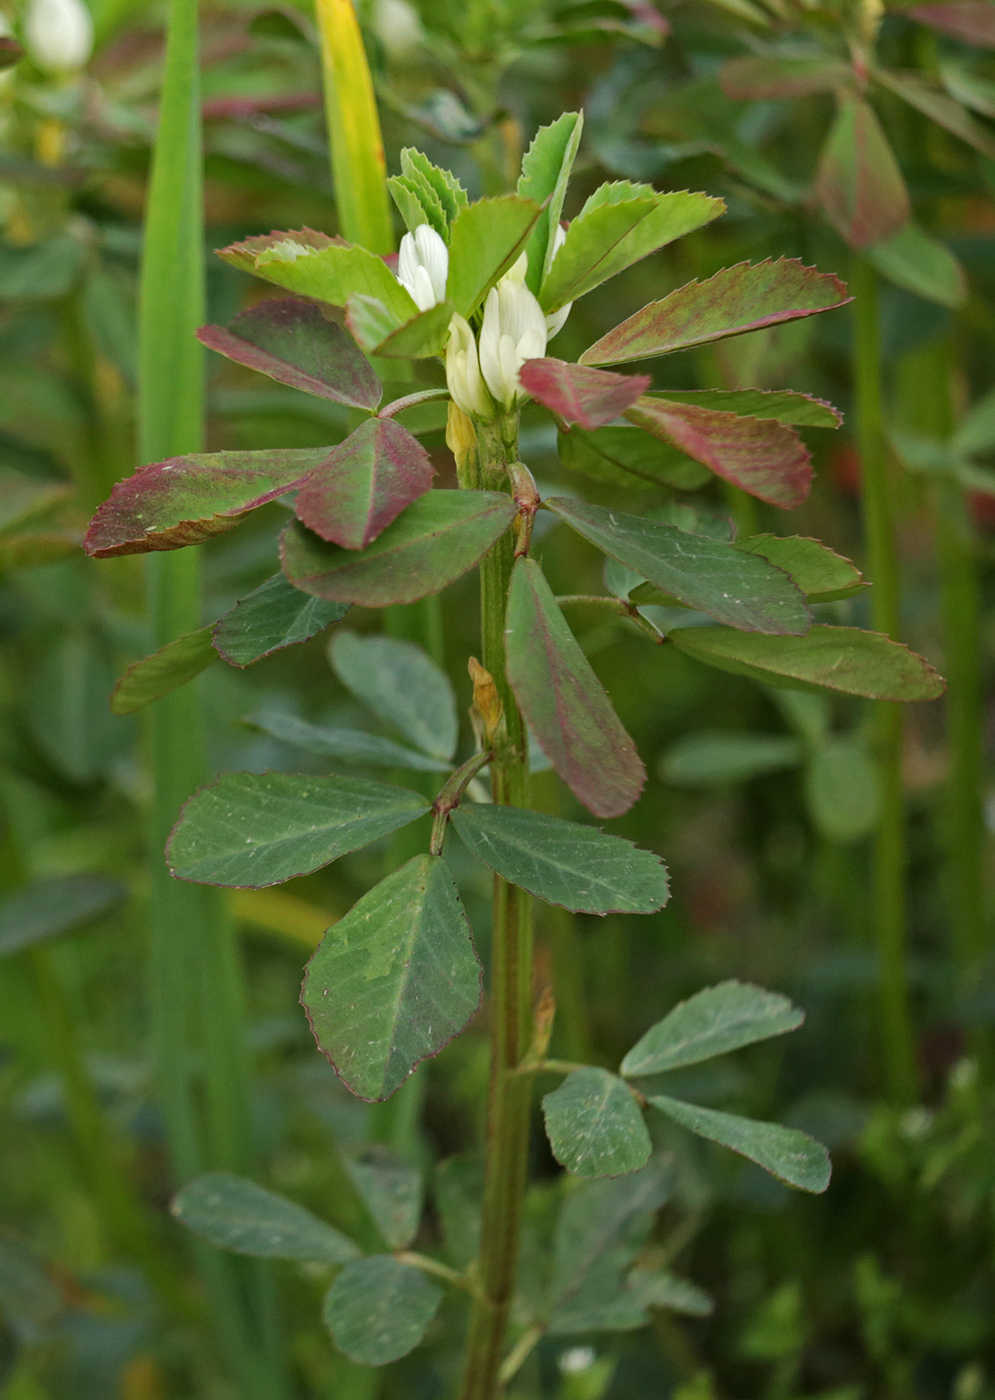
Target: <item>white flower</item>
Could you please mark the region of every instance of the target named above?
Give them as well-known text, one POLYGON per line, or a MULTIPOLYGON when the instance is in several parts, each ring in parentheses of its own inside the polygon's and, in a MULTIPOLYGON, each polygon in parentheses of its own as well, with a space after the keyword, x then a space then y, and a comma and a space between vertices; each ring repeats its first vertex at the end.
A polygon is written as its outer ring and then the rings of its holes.
POLYGON ((547 339, 546 321, 538 301, 524 283, 524 253, 515 265, 487 295, 479 345, 479 364, 483 378, 495 399, 509 410, 523 393, 518 382, 519 370, 526 360, 543 357, 547 339))
POLYGON ((428 224, 422 224, 402 238, 399 252, 397 276, 399 282, 408 290, 420 311, 425 311, 445 300, 446 284, 448 273, 448 250, 442 237, 428 224))
POLYGON ((450 334, 446 349, 446 372, 449 391, 456 405, 466 414, 472 417, 489 418, 493 417, 493 407, 480 373, 476 341, 471 327, 461 315, 453 314, 450 324, 450 334))
MULTIPOLYGON (((545 318, 547 329, 547 339, 551 340, 561 330, 569 315, 573 303, 571 301, 552 314, 547 314, 545 318)), ((557 222, 553 236, 550 258, 550 267, 557 253, 565 241, 566 233, 562 224, 557 222)))
POLYGON ((44 71, 54 74, 68 74, 83 69, 92 54, 94 38, 93 24, 90 12, 82 0, 30 0, 23 26, 23 37, 26 50, 36 65, 44 71))

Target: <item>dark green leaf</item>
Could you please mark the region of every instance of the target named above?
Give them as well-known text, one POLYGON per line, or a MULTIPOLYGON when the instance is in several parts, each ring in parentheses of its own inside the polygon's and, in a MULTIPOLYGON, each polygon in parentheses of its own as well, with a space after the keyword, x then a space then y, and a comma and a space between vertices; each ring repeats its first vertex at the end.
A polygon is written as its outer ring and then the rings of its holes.
POLYGON ((707 470, 676 448, 632 426, 610 426, 589 433, 577 428, 558 436, 558 454, 563 465, 597 480, 630 489, 645 489, 643 482, 686 490, 695 490, 710 479, 707 470))
POLYGON ((736 548, 761 557, 788 574, 810 603, 823 603, 853 596, 867 586, 857 568, 849 561, 818 541, 803 537, 782 537, 764 534, 737 541, 736 548))
POLYGON ((109 499, 95 513, 84 541, 84 547, 91 556, 99 558, 177 548, 198 543, 234 528, 243 514, 275 499, 299 485, 327 456, 329 448, 190 454, 140 468, 134 475, 115 485, 109 499))
POLYGON ((421 1170, 393 1158, 383 1149, 369 1148, 360 1157, 343 1156, 343 1165, 388 1248, 395 1250, 403 1249, 412 1241, 418 1230, 421 1217, 423 1183, 421 1170))
POLYGON ((820 1193, 828 1189, 831 1173, 829 1155, 823 1146, 805 1134, 796 1130, 682 1102, 662 1095, 654 1095, 648 1100, 653 1106, 682 1126, 698 1135, 727 1147, 751 1160, 787 1184, 809 1192, 820 1193))
POLYGON ((616 1177, 637 1171, 646 1166, 653 1148, 641 1113, 627 1084, 601 1068, 586 1067, 571 1072, 558 1089, 544 1096, 542 1103, 547 1133, 555 1158, 572 1173, 581 1177, 616 1177))
POLYGON ((847 301, 846 286, 835 276, 819 272, 792 258, 753 264, 743 263, 724 269, 703 282, 690 282, 661 300, 647 305, 609 332, 582 354, 581 363, 594 365, 626 362, 681 350, 826 311, 847 301))
POLYGON ((177 877, 195 882, 246 888, 260 888, 306 874, 405 826, 427 810, 428 804, 420 794, 392 785, 346 776, 327 777, 276 773, 233 773, 198 791, 185 805, 166 849, 170 867, 177 877))
POLYGON ((118 715, 129 714, 187 684, 218 659, 212 640, 213 627, 209 625, 167 644, 154 653, 131 665, 114 686, 110 703, 111 710, 118 715))
POLYGON ((367 420, 329 453, 322 465, 301 485, 294 510, 302 523, 325 540, 354 551, 365 549, 405 508, 431 488, 434 469, 427 452, 407 429, 392 418, 367 420))
POLYGON ((214 649, 231 665, 245 667, 277 650, 306 641, 346 614, 349 605, 317 599, 292 587, 281 572, 270 578, 223 615, 214 626, 212 636, 214 649))
POLYGON ((800 766, 805 752, 798 740, 786 736, 754 734, 744 731, 724 731, 714 730, 684 735, 668 748, 660 761, 659 772, 664 782, 680 787, 716 787, 736 785, 755 777, 800 766))
POLYGON ((187 1227, 217 1247, 256 1257, 343 1264, 359 1257, 360 1251, 353 1241, 303 1207, 242 1177, 219 1171, 199 1176, 185 1186, 172 1201, 172 1213, 187 1227))
POLYGON ((689 535, 675 527, 573 499, 553 497, 545 504, 592 544, 674 598, 736 628, 775 634, 804 634, 812 624, 803 596, 787 574, 728 544, 702 535, 689 535))
POLYGON ((419 1344, 441 1301, 442 1293, 421 1271, 386 1254, 349 1263, 340 1273, 326 1296, 323 1307, 323 1318, 337 1347, 355 1362, 370 1366, 383 1366, 400 1359, 419 1344))
POLYGON ((98 919, 121 903, 127 896, 127 889, 117 881, 100 875, 78 875, 38 881, 9 895, 0 902, 0 958, 98 919))
POLYGON ((753 985, 730 980, 700 992, 675 1007, 667 1016, 648 1031, 625 1057, 621 1072, 628 1077, 652 1075, 700 1062, 795 1029, 804 1021, 804 1013, 781 994, 772 993, 753 985))
POLYGON ((436 1166, 434 1176, 434 1195, 447 1255, 456 1267, 464 1269, 480 1254, 481 1213, 484 1188, 484 1164, 479 1158, 465 1155, 447 1158, 436 1166))
POLYGON ((417 855, 362 897, 349 913, 330 929, 308 963, 302 997, 317 1043, 347 1086, 359 1097, 376 1102, 391 1096, 423 1058, 436 1054, 463 1029, 480 1004, 481 970, 473 946, 470 928, 449 869, 441 856, 417 855))
POLYGON ((532 200, 515 195, 506 195, 478 201, 460 210, 451 227, 449 272, 446 290, 447 298, 461 315, 468 318, 480 307, 490 289, 518 258, 540 214, 539 206, 532 200))
POLYGON ((509 592, 506 620, 507 675, 511 686, 532 732, 553 766, 583 804, 598 817, 620 816, 637 800, 645 780, 645 770, 632 741, 619 720, 608 697, 568 627, 537 562, 521 557, 515 565, 509 592))
POLYGON ((415 501, 363 551, 346 550, 327 543, 297 523, 282 535, 281 548, 284 571, 294 585, 315 596, 372 607, 411 602, 442 590, 472 567, 513 521, 517 508, 506 495, 482 491, 433 490, 415 501))
POLYGON ((829 220, 843 239, 853 248, 862 249, 896 234, 907 221, 910 211, 909 197, 901 171, 883 130, 870 105, 862 98, 852 94, 841 94, 837 114, 821 153, 814 192, 829 220))
POLYGON ((810 815, 817 830, 826 840, 847 843, 867 838, 877 826, 880 808, 880 795, 877 766, 866 744, 852 738, 832 737, 812 754, 806 773, 805 792, 810 815))
POLYGON ((937 699, 944 691, 944 681, 930 664, 903 645, 883 635, 854 628, 817 625, 804 637, 769 637, 721 628, 681 629, 672 631, 669 641, 684 652, 711 666, 772 684, 804 689, 829 690, 876 699, 902 701, 937 699))
POLYGON ((417 748, 440 760, 450 760, 455 752, 458 738, 458 721, 455 696, 447 676, 422 648, 411 642, 384 636, 367 636, 342 630, 335 636, 328 651, 332 665, 341 682, 384 722, 397 728, 417 748))
POLYGON ((559 224, 564 198, 583 129, 583 113, 566 111, 549 126, 539 128, 523 159, 516 193, 544 206, 527 244, 528 262, 527 286, 538 295, 546 271, 552 259, 552 233, 559 224))
POLYGON ((657 856, 617 836, 609 835, 595 828, 534 811, 511 807, 463 802, 450 817, 467 848, 507 882, 524 888, 539 898, 575 912, 606 914, 610 912, 649 913, 663 907, 669 896, 666 868, 657 856))
POLYGON ((213 325, 202 328, 197 335, 203 344, 232 360, 309 394, 373 412, 381 400, 382 388, 372 367, 342 328, 327 319, 315 303, 291 298, 269 300, 239 314, 228 329, 213 325))
POLYGON ((646 1308, 662 1308, 692 1317, 708 1317, 714 1310, 714 1304, 709 1295, 692 1283, 666 1272, 634 1268, 628 1276, 627 1287, 646 1308))
POLYGON ((278 713, 258 713, 250 721, 254 726, 282 742, 312 753, 363 766, 410 769, 427 772, 449 772, 451 765, 397 743, 385 737, 358 730, 317 726, 294 715, 278 713))

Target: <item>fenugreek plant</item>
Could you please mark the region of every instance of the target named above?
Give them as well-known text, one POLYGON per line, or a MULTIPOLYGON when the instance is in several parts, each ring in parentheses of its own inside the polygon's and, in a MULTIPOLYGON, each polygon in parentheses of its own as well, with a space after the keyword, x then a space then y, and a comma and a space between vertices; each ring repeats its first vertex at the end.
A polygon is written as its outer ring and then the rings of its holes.
POLYGON ((214 623, 173 641, 131 669, 116 689, 115 708, 127 711, 180 685, 218 657, 238 667, 316 634, 357 606, 408 605, 479 569, 481 656, 466 658, 474 684, 471 734, 460 735, 450 682, 412 642, 339 631, 332 661, 346 685, 404 732, 409 745, 296 723, 298 742, 343 764, 440 772, 438 797, 352 774, 227 773, 188 799, 167 846, 172 874, 192 883, 258 888, 310 872, 433 813, 429 848, 395 869, 331 927, 306 968, 302 998, 317 1045, 355 1096, 380 1102, 465 1028, 480 1004, 484 976, 445 849, 449 827, 495 876, 488 992, 491 1066, 480 1228, 449 1233, 444 1203, 442 1257, 409 1249, 419 1228, 419 1191, 410 1171, 359 1161, 350 1170, 387 1247, 373 1256, 328 1224, 248 1180, 215 1172, 187 1184, 175 1203, 178 1216, 211 1242, 249 1254, 324 1262, 338 1268, 323 1309, 334 1342, 356 1362, 385 1365, 419 1345, 448 1286, 469 1299, 463 1400, 495 1398, 543 1335, 639 1328, 653 1306, 701 1311, 701 1292, 655 1266, 642 1247, 670 1183, 643 1116, 652 1112, 743 1155, 794 1187, 819 1193, 829 1185, 828 1154, 805 1134, 674 1098, 666 1074, 796 1028, 803 1015, 782 995, 727 981, 671 1009, 625 1056, 617 1072, 547 1058, 555 996, 533 969, 532 900, 591 914, 655 912, 669 896, 660 858, 592 825, 530 809, 529 738, 595 818, 617 818, 638 800, 646 776, 640 757, 563 615, 567 604, 609 609, 647 637, 709 665, 771 684, 901 701, 937 696, 943 683, 925 661, 883 635, 814 621, 813 608, 864 586, 855 567, 814 540, 792 537, 717 538, 674 507, 674 490, 701 468, 780 508, 805 499, 812 467, 796 426, 837 426, 832 407, 794 391, 655 392, 647 375, 613 373, 602 366, 644 360, 841 306, 847 293, 838 279, 789 260, 735 266, 642 307, 569 363, 545 354, 577 299, 642 258, 723 213, 720 199, 622 182, 601 186, 567 225, 560 222, 582 120, 569 112, 534 137, 515 194, 472 202, 455 178, 410 149, 389 185, 408 232, 393 260, 310 229, 257 237, 223 250, 225 260, 290 292, 199 333, 203 343, 231 360, 356 411, 362 421, 342 442, 326 448, 184 455, 140 468, 95 515, 85 545, 93 557, 182 548, 234 528, 246 513, 268 502, 292 503, 278 573, 214 623), (588 1179, 564 1198, 544 1286, 516 1292, 534 1078, 541 1071, 565 1076, 541 1102, 552 1152, 571 1175, 588 1179), (519 451, 519 410, 528 397, 555 417, 564 467, 658 487, 660 510, 648 516, 540 492, 519 451), (545 510, 608 558, 606 594, 555 597, 532 545, 537 512, 545 510), (427 401, 445 399, 459 489, 433 489, 433 462, 402 418, 427 401), (437 384, 386 404, 371 357, 442 364, 437 384))

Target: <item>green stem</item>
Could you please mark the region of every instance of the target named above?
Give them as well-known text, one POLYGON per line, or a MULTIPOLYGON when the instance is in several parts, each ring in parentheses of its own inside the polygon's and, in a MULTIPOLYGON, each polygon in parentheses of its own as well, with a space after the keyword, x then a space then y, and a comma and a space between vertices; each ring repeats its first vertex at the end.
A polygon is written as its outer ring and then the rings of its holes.
MULTIPOLYGON (((524 891, 495 876, 493 890, 491 993, 491 1050, 487 1129, 487 1149, 479 1274, 480 1293, 472 1306, 461 1400, 494 1400, 501 1392, 500 1372, 516 1275, 526 1186, 532 1075, 517 1073, 530 1044, 532 1013, 532 901, 524 891)), ((504 633, 506 600, 514 559, 514 542, 509 532, 486 555, 480 567, 482 651, 483 664, 493 678, 503 706, 507 738, 490 765, 494 803, 524 807, 530 803, 526 728, 506 677, 504 633)), ((509 420, 482 427, 478 439, 479 456, 471 472, 481 487, 508 490, 508 465, 517 460, 517 424, 509 420)))
MULTIPOLYGON (((881 793, 881 815, 875 839, 873 879, 873 918, 879 965, 880 1013, 886 1085, 892 1102, 907 1103, 916 1098, 917 1076, 907 968, 907 918, 905 894, 906 855, 902 760, 903 719, 900 705, 879 702, 876 712, 878 770, 881 793)), ((853 265, 852 286, 855 296, 854 382, 858 445, 862 466, 862 498, 868 569, 873 584, 871 599, 873 629, 899 637, 899 581, 882 416, 882 373, 876 277, 870 265, 857 254, 853 265)))
MULTIPOLYGON (((208 1165, 244 1170, 249 1164, 249 1118, 241 980, 233 929, 220 891, 180 883, 170 878, 162 852, 181 805, 208 774, 202 709, 198 687, 193 684, 161 700, 150 712, 149 734, 153 779, 151 820, 150 1029, 156 1077, 174 1181, 181 1183, 208 1165), (207 1092, 203 1125, 193 1067, 202 1048, 207 1092)), ((204 319, 203 222, 197 0, 171 0, 159 126, 152 165, 140 286, 139 363, 139 452, 143 463, 201 449, 204 430, 204 362, 194 334, 204 319)), ((259 1272, 197 1243, 195 1253, 225 1362, 247 1400, 264 1400, 287 1392, 281 1354, 272 1337, 272 1302, 259 1282, 259 1272)), ((200 561, 193 550, 152 555, 148 563, 149 602, 156 647, 201 625, 200 561)))

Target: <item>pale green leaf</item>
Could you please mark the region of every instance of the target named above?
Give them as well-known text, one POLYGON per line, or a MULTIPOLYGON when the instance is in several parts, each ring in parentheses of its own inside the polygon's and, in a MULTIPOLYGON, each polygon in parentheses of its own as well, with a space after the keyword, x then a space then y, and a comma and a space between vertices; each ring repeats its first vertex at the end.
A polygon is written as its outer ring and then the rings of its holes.
POLYGON ((292 714, 277 712, 259 712, 249 721, 252 725, 282 742, 308 752, 362 766, 408 769, 425 772, 442 773, 450 771, 451 765, 398 743, 386 737, 360 730, 315 725, 292 714))
POLYGON ((805 781, 805 795, 812 821, 819 833, 829 841, 848 843, 867 838, 877 826, 880 809, 880 793, 877 766, 866 744, 855 738, 832 737, 816 750, 809 763, 805 781))
POLYGON ((454 693, 447 676, 425 651, 414 643, 395 638, 341 631, 332 640, 329 651, 332 666, 342 683, 381 720, 397 729, 420 750, 440 760, 452 759, 458 739, 458 720, 454 693))
POLYGON ((679 787, 718 787, 737 785, 756 777, 797 767, 803 761, 804 751, 799 741, 788 736, 755 734, 746 731, 715 730, 687 733, 669 747, 660 760, 659 773, 664 782, 679 787))
POLYGON ((652 1095, 649 1100, 651 1105, 691 1132, 727 1147, 752 1161, 787 1184, 812 1193, 823 1193, 830 1183, 831 1167, 828 1152, 821 1144, 797 1130, 683 1102, 661 1095, 652 1095))
POLYGON ((217 1247, 256 1257, 343 1264, 359 1257, 360 1251, 354 1242, 303 1207, 242 1177, 219 1171, 199 1176, 185 1186, 172 1201, 172 1213, 188 1228, 217 1247))
POLYGON ((728 1052, 796 1029, 804 1019, 804 1013, 781 994, 770 992, 751 984, 730 980, 705 989, 678 1005, 640 1039, 623 1060, 620 1072, 629 1077, 653 1075, 707 1060, 728 1052))
POLYGON ((383 1366, 399 1359, 419 1344, 441 1301, 442 1291, 420 1271, 388 1255, 379 1255, 349 1263, 340 1273, 326 1296, 323 1307, 323 1319, 337 1347, 355 1362, 369 1366, 383 1366))

